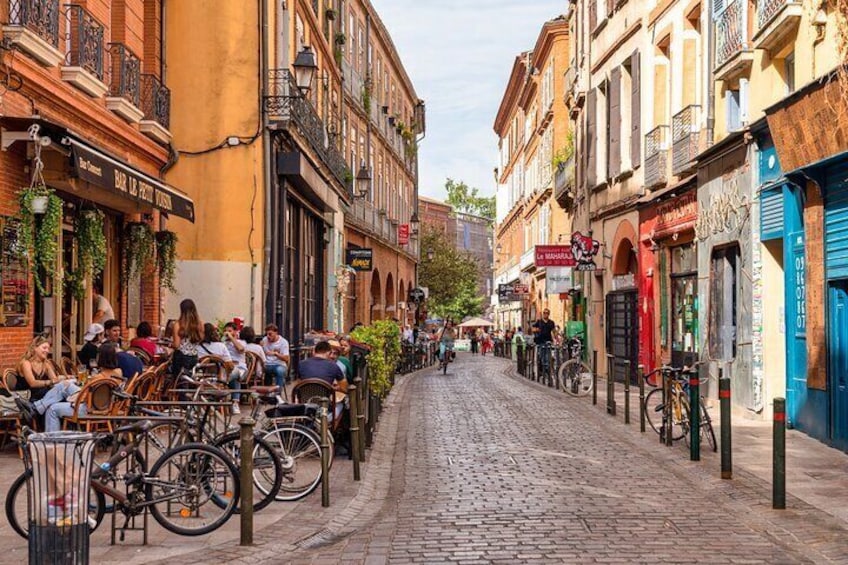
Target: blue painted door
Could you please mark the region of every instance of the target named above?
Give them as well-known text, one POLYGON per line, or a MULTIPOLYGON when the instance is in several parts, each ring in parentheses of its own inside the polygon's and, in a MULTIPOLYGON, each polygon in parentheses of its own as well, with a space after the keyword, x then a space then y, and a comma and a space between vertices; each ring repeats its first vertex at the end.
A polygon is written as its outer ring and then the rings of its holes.
POLYGON ((828 335, 830 392, 831 398, 831 438, 836 446, 843 448, 848 444, 848 279, 842 279, 829 282, 829 322, 828 335))
POLYGON ((807 399, 807 362, 806 339, 806 299, 805 276, 806 272, 804 240, 804 231, 789 233, 784 241, 785 311, 786 345, 787 365, 786 363, 787 414, 790 424, 799 422, 799 415, 807 399))

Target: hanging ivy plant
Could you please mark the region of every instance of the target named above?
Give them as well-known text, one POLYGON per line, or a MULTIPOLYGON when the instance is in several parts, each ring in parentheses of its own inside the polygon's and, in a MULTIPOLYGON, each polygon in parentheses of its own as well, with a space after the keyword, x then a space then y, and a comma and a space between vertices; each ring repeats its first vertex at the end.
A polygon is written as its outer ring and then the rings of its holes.
POLYGON ((78 249, 78 265, 81 281, 88 277, 95 278, 105 269, 106 261, 107 245, 103 229, 105 218, 103 212, 97 209, 84 210, 76 216, 74 231, 78 249))
POLYGON ((150 270, 153 266, 154 262, 155 240, 153 230, 149 224, 141 222, 133 222, 126 225, 123 236, 122 255, 122 275, 125 282, 150 270))
POLYGON ((55 264, 58 251, 58 241, 60 234, 63 209, 63 202, 51 189, 43 184, 22 189, 19 194, 19 200, 21 212, 21 223, 18 242, 18 248, 21 258, 26 261, 33 267, 35 284, 42 294, 46 294, 45 282, 61 277, 61 273, 55 271, 55 264), (36 206, 43 217, 36 228, 36 206), (45 274, 45 281, 40 278, 40 271, 45 274), (43 205, 46 198, 46 207, 43 205))
POLYGON ((78 300, 83 300, 85 297, 86 286, 85 284, 86 276, 81 270, 79 270, 66 272, 63 279, 65 291, 78 300))
POLYGON ((177 292, 175 285, 175 275, 177 256, 176 248, 178 240, 177 235, 173 232, 165 230, 156 233, 156 241, 157 263, 160 285, 165 288, 175 293, 177 292))

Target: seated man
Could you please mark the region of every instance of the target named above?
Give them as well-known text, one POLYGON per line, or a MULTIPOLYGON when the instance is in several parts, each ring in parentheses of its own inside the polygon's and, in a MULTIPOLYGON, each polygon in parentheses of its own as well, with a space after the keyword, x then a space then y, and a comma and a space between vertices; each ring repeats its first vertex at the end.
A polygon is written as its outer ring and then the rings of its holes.
POLYGON ((340 416, 344 406, 345 392, 347 388, 347 381, 343 372, 335 360, 331 358, 333 349, 329 341, 321 341, 316 344, 313 351, 313 356, 299 363, 299 379, 320 379, 331 385, 336 391, 336 404, 335 417, 340 416))
POLYGON ((121 370, 123 377, 127 382, 144 371, 144 366, 141 360, 136 356, 131 353, 121 351, 117 351, 117 357, 118 365, 121 370))

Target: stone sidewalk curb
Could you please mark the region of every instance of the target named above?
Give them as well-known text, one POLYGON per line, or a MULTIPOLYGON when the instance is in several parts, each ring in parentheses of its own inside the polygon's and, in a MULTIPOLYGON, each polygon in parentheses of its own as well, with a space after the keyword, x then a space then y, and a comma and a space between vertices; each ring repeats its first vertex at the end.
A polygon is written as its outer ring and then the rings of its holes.
MULTIPOLYGON (((654 432, 649 428, 645 434, 640 433, 638 418, 632 421, 630 430, 623 423, 623 416, 609 417, 610 422, 621 425, 621 432, 618 437, 643 454, 663 461, 679 477, 696 475, 701 490, 715 492, 723 497, 719 503, 733 509, 751 529, 764 532, 776 543, 802 554, 813 563, 848 563, 844 540, 848 538, 848 525, 823 509, 818 508, 793 495, 787 489, 787 510, 775 510, 771 508, 771 483, 735 464, 731 481, 719 478, 718 468, 709 468, 705 463, 715 463, 718 454, 705 454, 700 462, 691 462, 688 457, 688 448, 668 448, 656 449, 648 438, 654 438, 654 432)), ((583 399, 575 399, 543 384, 532 381, 520 375, 515 364, 510 362, 504 369, 503 374, 535 389, 570 400, 588 400, 588 404, 583 403, 582 409, 593 408, 590 397, 583 399)), ((600 414, 605 414, 606 391, 599 387, 597 407, 600 414)))
MULTIPOLYGON (((254 545, 243 547, 230 543, 179 556, 180 561, 185 565, 193 563, 259 563, 267 561, 277 563, 293 559, 300 553, 337 542, 368 524, 379 512, 388 498, 395 449, 399 433, 400 408, 404 403, 409 382, 430 368, 426 367, 415 372, 396 377, 396 382, 383 404, 383 411, 379 419, 372 448, 366 452, 367 458, 361 468, 362 476, 357 493, 327 524, 304 536, 302 531, 295 540, 281 540, 286 531, 292 530, 291 525, 284 523, 288 516, 254 533, 254 545)), ((151 565, 172 564, 173 560, 161 560, 151 565)), ((309 496, 321 496, 317 491, 309 496)))

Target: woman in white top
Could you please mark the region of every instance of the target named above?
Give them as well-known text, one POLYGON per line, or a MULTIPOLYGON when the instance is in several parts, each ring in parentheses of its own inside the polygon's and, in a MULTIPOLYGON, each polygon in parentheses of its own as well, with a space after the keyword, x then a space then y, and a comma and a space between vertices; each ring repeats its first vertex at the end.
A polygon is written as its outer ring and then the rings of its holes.
MULTIPOLYGON (((236 369, 235 364, 226 345, 221 342, 217 328, 212 324, 208 322, 204 324, 204 337, 198 347, 198 353, 199 361, 202 362, 204 358, 211 356, 218 357, 224 361, 224 368, 227 375, 228 386, 234 390, 240 390, 241 386, 239 379, 240 373, 236 369)), ((233 401, 233 413, 240 413, 239 403, 240 399, 240 393, 235 393, 232 395, 233 401)))

